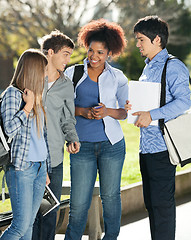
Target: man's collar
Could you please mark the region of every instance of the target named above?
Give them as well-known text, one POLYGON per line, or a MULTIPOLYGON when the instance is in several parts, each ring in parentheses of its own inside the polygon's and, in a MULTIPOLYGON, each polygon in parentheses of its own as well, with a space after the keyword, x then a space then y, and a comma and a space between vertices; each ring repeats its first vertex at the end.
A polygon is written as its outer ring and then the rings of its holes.
POLYGON ((166 59, 168 55, 168 52, 166 48, 162 49, 150 62, 150 59, 147 58, 145 61, 146 64, 150 64, 149 63, 153 64, 155 62, 165 62, 166 59))

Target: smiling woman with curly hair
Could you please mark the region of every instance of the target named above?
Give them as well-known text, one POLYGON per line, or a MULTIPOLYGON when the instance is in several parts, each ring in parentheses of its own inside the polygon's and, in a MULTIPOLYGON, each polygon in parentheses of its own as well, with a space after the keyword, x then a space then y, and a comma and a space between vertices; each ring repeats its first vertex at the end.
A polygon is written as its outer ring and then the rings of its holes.
POLYGON ((125 38, 123 29, 117 24, 113 22, 106 21, 105 19, 101 19, 99 20, 94 20, 92 21, 88 24, 81 28, 81 29, 78 36, 78 43, 88 49, 92 41, 96 41, 104 43, 105 47, 110 51, 112 56, 116 56, 120 55, 126 46, 126 40, 125 38))
MULTIPOLYGON (((103 213, 105 229, 105 235, 103 239, 108 240, 116 240, 120 230, 121 210, 120 186, 122 169, 125 156, 125 144, 122 130, 118 121, 127 117, 127 113, 124 109, 125 100, 128 99, 128 81, 123 72, 111 66, 107 61, 109 57, 115 57, 120 55, 126 46, 126 41, 123 30, 118 24, 102 19, 92 21, 81 28, 78 37, 78 43, 87 49, 87 57, 84 61, 83 75, 76 85, 75 92, 75 113, 77 122, 76 127, 81 145, 81 149, 79 153, 70 156, 71 164, 71 194, 69 223, 65 237, 66 240, 80 240, 86 225, 88 210, 90 206, 95 182, 98 170, 100 185, 100 192, 103 208, 103 213)), ((66 70, 65 74, 72 79, 75 71, 74 65, 66 70)))

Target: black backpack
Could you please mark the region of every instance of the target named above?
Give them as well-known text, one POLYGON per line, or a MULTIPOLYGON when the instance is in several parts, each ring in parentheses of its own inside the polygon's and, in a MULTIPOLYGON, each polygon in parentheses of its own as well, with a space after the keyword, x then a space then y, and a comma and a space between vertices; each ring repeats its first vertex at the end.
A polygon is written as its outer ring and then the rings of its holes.
MULTIPOLYGON (((9 138, 6 134, 4 130, 2 117, 1 112, 2 95, 3 96, 1 93, 0 100, 0 173, 3 169, 5 171, 7 165, 10 164, 11 160, 10 149, 12 138, 9 138)), ((2 201, 6 200, 5 199, 5 175, 4 173, 2 180, 2 201)), ((20 90, 20 89, 16 87, 22 94, 24 92, 20 90)), ((21 106, 22 100, 21 100, 19 109, 21 106)))
MULTIPOLYGON (((6 135, 4 130, 2 117, 1 114, 1 106, 3 94, 1 94, 0 99, 0 173, 9 162, 10 164, 10 147, 12 139, 13 138, 10 138, 6 135)), ((18 88, 14 86, 18 90, 22 93, 24 92, 18 88)), ((21 107, 22 100, 21 99, 19 110, 21 107)))
POLYGON ((78 82, 81 78, 83 76, 84 70, 84 65, 82 64, 76 64, 75 66, 74 73, 72 81, 73 81, 74 89, 75 91, 75 88, 78 82))
MULTIPOLYGON (((1 110, 2 96, 0 96, 0 173, 3 169, 5 172, 6 164, 7 166, 10 162, 10 141, 9 143, 10 138, 6 135, 4 131, 3 122, 1 114, 1 110)), ((5 174, 3 174, 2 179, 2 195, 1 197, 3 203, 5 200, 5 174)))
MULTIPOLYGON (((2 117, 1 114, 1 106, 3 94, 3 92, 0 97, 0 173, 4 168, 5 166, 10 163, 10 147, 12 139, 13 138, 10 138, 6 135, 4 130, 2 117)), ((24 92, 18 88, 14 86, 18 90, 22 93, 24 92)), ((22 100, 21 100, 19 109, 21 106, 22 100)))
MULTIPOLYGON (((3 126, 3 123, 1 113, 0 111, 0 173, 4 168, 10 161, 10 146, 9 137, 5 134, 3 126)), ((0 108, 1 110, 2 97, 0 97, 0 108)))

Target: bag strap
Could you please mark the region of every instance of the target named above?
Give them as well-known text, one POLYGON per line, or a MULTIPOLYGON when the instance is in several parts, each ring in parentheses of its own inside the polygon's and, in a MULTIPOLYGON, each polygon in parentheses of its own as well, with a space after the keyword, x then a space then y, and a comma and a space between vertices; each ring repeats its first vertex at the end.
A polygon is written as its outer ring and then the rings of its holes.
MULTIPOLYGON (((1 108, 0 110, 0 138, 4 147, 7 152, 11 149, 10 148, 8 144, 10 144, 13 138, 7 137, 8 138, 4 137, 7 136, 4 131, 3 128, 3 124, 1 116, 1 108)), ((2 99, 4 94, 6 90, 0 95, 0 109, 1 107, 2 99)), ((15 88, 23 94, 23 91, 17 87, 12 85, 15 88)), ((22 97, 19 104, 19 110, 20 110, 22 102, 22 97)))
POLYGON ((4 172, 2 180, 2 203, 6 202, 5 201, 5 180, 6 182, 5 177, 5 170, 4 168, 4 172))
POLYGON ((83 76, 84 70, 84 65, 82 64, 79 64, 75 65, 74 73, 72 81, 73 81, 74 89, 75 91, 75 88, 78 82, 81 78, 83 76))
POLYGON ((0 125, 0 138, 4 147, 7 152, 11 149, 10 148, 7 142, 1 127, 0 125))
MULTIPOLYGON (((165 62, 162 74, 161 81, 161 90, 160 103, 160 107, 164 106, 166 103, 166 73, 167 65, 168 61, 172 59, 176 59, 178 57, 173 56, 169 56, 171 57, 167 58, 166 62, 165 62)), ((160 131, 161 129, 163 136, 164 134, 164 119, 159 119, 159 123, 160 131)))
MULTIPOLYGON (((4 147, 7 152, 10 150, 10 146, 7 144, 10 144, 13 138, 8 138, 8 140, 6 140, 4 133, 2 128, 3 124, 1 117, 1 108, 0 111, 0 138, 4 147), (1 125, 2 123, 2 127, 1 125)), ((6 167, 4 166, 0 168, 0 173, 3 169, 4 171, 4 173, 2 179, 2 194, 1 192, 2 198, 2 203, 6 202, 5 201, 5 175, 6 167)), ((3 96, 1 93, 0 98, 0 108, 1 106, 2 100, 2 96, 3 96)), ((14 86, 12 87, 14 87, 22 93, 24 92, 20 89, 14 86)), ((19 111, 21 106, 22 101, 22 97, 19 105, 19 111)))

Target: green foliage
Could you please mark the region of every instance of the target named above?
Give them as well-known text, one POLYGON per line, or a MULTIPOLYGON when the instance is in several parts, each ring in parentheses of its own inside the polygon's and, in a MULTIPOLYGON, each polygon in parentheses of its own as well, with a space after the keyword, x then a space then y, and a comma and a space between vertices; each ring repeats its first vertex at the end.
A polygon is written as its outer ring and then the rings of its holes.
MULTIPOLYGON (((185 6, 184 1, 170 0, 130 0, 126 2, 125 0, 111 1, 99 0, 95 8, 91 0, 83 1, 77 0, 63 1, 65 0, 55 1, 51 0, 47 2, 46 0, 38 1, 29 0, 25 1, 10 0, 4 1, 1 7, 0 24, 0 54, 6 56, 12 56, 17 59, 24 50, 30 47, 39 48, 38 40, 44 35, 49 33, 56 28, 68 35, 76 41, 79 29, 82 25, 92 19, 96 19, 102 17, 112 19, 112 11, 118 11, 118 23, 123 27, 128 43, 124 54, 118 59, 116 63, 130 79, 138 79, 144 66, 144 59, 140 57, 140 54, 136 46, 133 33, 133 27, 138 19, 147 15, 158 15, 169 23, 170 31, 170 35, 168 47, 169 52, 179 57, 180 59, 185 60, 191 51, 190 37, 191 33, 191 11, 185 6)), ((72 60, 70 64, 80 63, 86 55, 85 51, 76 46, 76 50, 73 55, 72 60)))
POLYGON ((84 58, 86 57, 87 53, 85 49, 86 48, 76 48, 73 52, 72 57, 71 55, 71 60, 69 64, 69 66, 74 64, 76 63, 80 64, 83 63, 84 58))
POLYGON ((138 80, 142 72, 144 65, 145 65, 144 60, 145 59, 140 56, 140 53, 138 47, 137 49, 134 43, 134 45, 132 44, 131 50, 125 52, 117 61, 120 66, 120 68, 129 79, 138 80))
POLYGON ((176 40, 173 41, 173 40, 168 44, 167 48, 169 52, 178 57, 183 61, 185 61, 191 51, 190 36, 191 38, 191 27, 190 29, 191 21, 191 14, 189 10, 187 9, 183 9, 179 18, 177 19, 175 19, 169 22, 169 24, 178 26, 178 28, 173 28, 171 32, 169 33, 175 34, 178 36, 176 40))
MULTIPOLYGON (((170 31, 169 43, 167 46, 168 51, 179 58, 184 61, 190 53, 191 51, 190 37, 191 31, 190 24, 191 26, 191 12, 189 8, 184 4, 184 1, 170 0, 156 0, 152 1, 146 0, 140 0, 128 1, 128 5, 124 0, 120 0, 116 3, 120 11, 119 22, 125 31, 128 42, 126 53, 120 60, 119 58, 120 67, 130 79, 137 79, 142 71, 144 64, 140 55, 135 49, 135 42, 132 41, 133 35, 133 27, 137 20, 147 15, 157 15, 163 19, 168 22, 170 31)), ((191 65, 191 62, 187 63, 191 65)))

